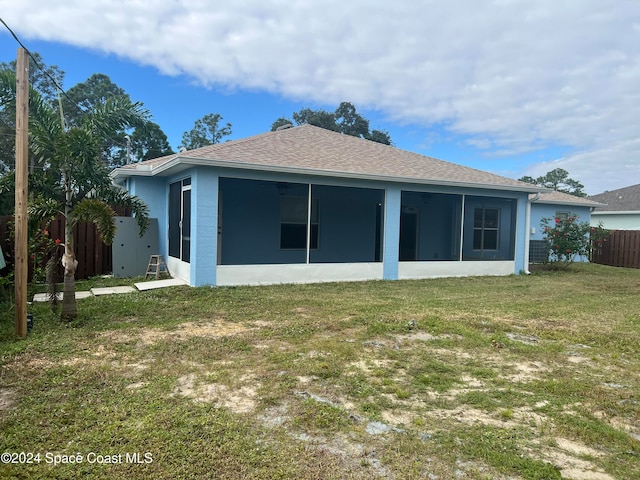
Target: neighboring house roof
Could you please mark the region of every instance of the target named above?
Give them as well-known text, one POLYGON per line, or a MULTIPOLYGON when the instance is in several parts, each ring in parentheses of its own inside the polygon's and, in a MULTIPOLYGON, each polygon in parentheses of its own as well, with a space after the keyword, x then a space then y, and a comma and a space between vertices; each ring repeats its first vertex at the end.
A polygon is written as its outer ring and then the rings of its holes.
POLYGON ((606 204, 606 206, 597 208, 595 212, 640 212, 640 184, 631 186, 594 195, 589 197, 592 200, 606 204))
POLYGON ((311 174, 341 177, 441 185, 463 186, 532 192, 546 191, 546 189, 505 177, 406 151, 390 146, 308 125, 303 125, 209 146, 118 168, 110 174, 115 181, 132 176, 166 176, 194 165, 202 165, 290 173, 311 174))
POLYGON ((604 203, 600 203, 590 198, 581 197, 557 191, 542 192, 536 199, 536 196, 530 196, 533 203, 552 204, 581 207, 591 207, 593 208, 605 205, 604 203))

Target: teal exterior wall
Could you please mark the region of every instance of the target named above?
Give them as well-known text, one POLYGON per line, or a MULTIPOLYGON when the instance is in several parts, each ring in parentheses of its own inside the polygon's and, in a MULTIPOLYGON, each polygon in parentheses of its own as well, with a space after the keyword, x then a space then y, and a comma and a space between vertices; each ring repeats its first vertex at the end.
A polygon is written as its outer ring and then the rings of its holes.
POLYGON ((167 216, 168 207, 167 192, 167 184, 165 178, 151 177, 132 177, 127 180, 127 187, 130 194, 135 195, 144 201, 149 209, 149 217, 158 219, 158 252, 153 253, 166 256, 168 252, 168 239, 166 233, 168 229, 167 216))
POLYGON ((589 223, 591 218, 591 211, 589 207, 583 207, 559 205, 555 204, 532 203, 531 208, 531 227, 534 231, 531 235, 531 240, 541 240, 544 238, 543 229, 541 226, 541 221, 545 218, 554 218, 558 212, 565 212, 571 215, 577 215, 579 222, 584 222, 589 223))
POLYGON ((192 184, 191 224, 190 279, 191 285, 216 285, 218 213, 218 176, 216 170, 200 167, 193 171, 191 176, 192 184))
MULTIPOLYGON (((425 262, 460 261, 460 222, 464 219, 465 243, 473 230, 473 209, 475 204, 498 205, 501 209, 501 229, 500 250, 493 259, 515 261, 515 274, 527 268, 525 243, 528 233, 526 222, 527 193, 453 187, 378 182, 374 181, 207 167, 192 167, 170 177, 130 177, 125 186, 148 204, 151 216, 158 219, 160 254, 168 256, 168 195, 170 183, 191 177, 191 243, 189 279, 192 286, 216 285, 216 265, 287 264, 303 264, 307 262, 307 249, 282 249, 280 241, 281 195, 308 196, 308 184, 312 183, 312 198, 318 200, 318 247, 309 251, 309 263, 336 263, 381 262, 383 279, 398 280, 400 230, 402 207, 411 204, 419 208, 418 230, 423 241, 419 242, 416 260, 425 262), (279 184, 285 184, 286 192, 279 191, 279 184), (465 207, 464 217, 462 211, 463 198, 465 207)), ((472 249, 463 243, 463 260, 474 260, 472 249)), ((532 207, 531 226, 539 222, 532 207)), ((492 260, 486 256, 476 260, 492 260)))
POLYGON ((389 185, 386 190, 384 209, 384 229, 383 266, 383 278, 386 280, 394 280, 398 279, 399 248, 400 234, 400 222, 402 191, 399 185, 389 185))
MULTIPOLYGON (((542 220, 546 218, 553 219, 559 213, 566 213, 570 215, 576 215, 579 222, 583 222, 590 223, 591 219, 591 207, 585 207, 566 205, 540 203, 534 202, 531 206, 530 224, 531 228, 531 232, 530 239, 532 243, 531 248, 533 251, 535 242, 541 242, 544 238, 543 226, 541 224, 542 220)), ((575 261, 584 262, 588 262, 588 257, 580 256, 575 261)))
POLYGON ((527 223, 527 209, 529 206, 528 194, 520 194, 516 196, 516 200, 515 237, 515 273, 518 274, 528 271, 527 244, 529 236, 529 226, 527 223))

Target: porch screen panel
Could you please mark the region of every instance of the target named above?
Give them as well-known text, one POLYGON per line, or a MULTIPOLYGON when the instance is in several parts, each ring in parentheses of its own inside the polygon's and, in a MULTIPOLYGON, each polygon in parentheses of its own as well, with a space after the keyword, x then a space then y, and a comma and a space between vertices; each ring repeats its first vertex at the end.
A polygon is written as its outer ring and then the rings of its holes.
POLYGON ((181 259, 185 262, 190 262, 190 230, 191 232, 190 224, 191 214, 190 216, 191 208, 191 190, 184 190, 182 197, 182 244, 181 259))
POLYGON ((169 256, 176 258, 180 258, 180 223, 182 214, 181 197, 181 182, 178 182, 170 184, 169 201, 169 224, 168 228, 169 240, 169 256))
POLYGON ((513 260, 515 253, 515 240, 517 209, 517 204, 515 200, 507 198, 468 196, 465 202, 465 222, 463 245, 463 260, 513 260))
POLYGON ((432 262, 437 261, 455 261, 460 259, 460 249, 462 202, 462 195, 422 191, 402 191, 401 202, 399 260, 404 261, 432 262))
POLYGON ((311 215, 311 248, 309 254, 309 263, 360 263, 381 261, 382 233, 384 190, 376 189, 312 184, 313 200, 311 215))
MULTIPOLYGON (((219 244, 221 248, 220 265, 278 264, 300 264, 306 262, 306 233, 308 202, 308 184, 221 177, 219 184, 219 198, 224 198, 224 205, 219 201, 219 244), (290 198, 303 198, 299 202, 290 198)), ((317 226, 312 229, 312 237, 318 237, 313 231, 317 226)))
MULTIPOLYGON (((308 205, 308 198, 304 197, 284 196, 281 199, 281 221, 280 244, 280 249, 307 249, 307 227, 308 205)), ((318 200, 313 198, 312 203, 311 225, 310 226, 311 234, 310 249, 318 249, 318 200)))

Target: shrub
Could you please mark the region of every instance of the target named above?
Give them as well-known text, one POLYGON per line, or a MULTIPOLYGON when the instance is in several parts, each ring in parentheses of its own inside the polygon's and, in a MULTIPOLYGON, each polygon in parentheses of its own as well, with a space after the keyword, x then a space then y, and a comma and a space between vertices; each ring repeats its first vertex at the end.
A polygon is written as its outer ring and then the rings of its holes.
POLYGON ((568 268, 578 257, 587 257, 590 252, 591 243, 590 239, 591 227, 587 222, 579 222, 577 214, 565 217, 546 218, 541 221, 547 249, 549 253, 547 263, 554 268, 568 268))

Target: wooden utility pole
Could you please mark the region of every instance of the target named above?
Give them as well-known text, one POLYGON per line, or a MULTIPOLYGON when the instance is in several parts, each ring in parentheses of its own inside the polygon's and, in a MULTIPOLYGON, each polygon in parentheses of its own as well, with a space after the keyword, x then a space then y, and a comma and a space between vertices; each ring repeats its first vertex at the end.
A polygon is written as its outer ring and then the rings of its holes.
POLYGON ((16 154, 15 177, 15 320, 16 336, 21 337, 27 336, 27 291, 28 269, 28 220, 27 216, 28 188, 28 115, 29 93, 29 65, 27 53, 24 48, 19 48, 17 54, 16 79, 16 154))

